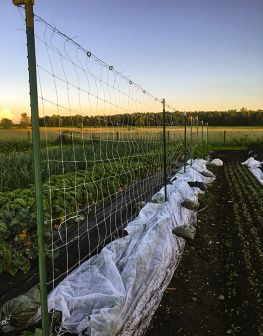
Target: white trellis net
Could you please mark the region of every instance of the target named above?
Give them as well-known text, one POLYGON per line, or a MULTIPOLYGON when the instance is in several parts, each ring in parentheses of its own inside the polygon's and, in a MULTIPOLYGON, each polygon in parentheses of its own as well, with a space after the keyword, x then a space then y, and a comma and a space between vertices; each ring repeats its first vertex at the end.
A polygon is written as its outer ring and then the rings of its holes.
MULTIPOLYGON (((164 165, 163 144, 163 119, 161 102, 153 96, 82 47, 36 16, 35 20, 38 87, 41 138, 46 144, 42 152, 42 171, 45 219, 45 231, 48 235, 47 252, 50 258, 47 265, 48 289, 52 289, 75 268, 90 257, 98 252, 111 241, 127 234, 124 229, 130 220, 136 217, 143 206, 164 184, 163 169, 164 165)), ((170 117, 166 121, 166 148, 168 171, 171 164, 176 165, 176 159, 182 154, 183 128, 177 128, 184 118, 179 119, 170 113, 170 117)))

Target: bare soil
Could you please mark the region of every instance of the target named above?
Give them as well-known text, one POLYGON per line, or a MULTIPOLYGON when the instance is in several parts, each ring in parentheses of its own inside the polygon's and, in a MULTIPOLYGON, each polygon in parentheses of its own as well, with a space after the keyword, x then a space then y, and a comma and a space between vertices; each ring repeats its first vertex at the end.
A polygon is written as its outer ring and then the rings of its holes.
MULTIPOLYGON (((171 282, 168 287, 145 335, 150 336, 172 336, 176 335, 195 336, 204 336, 211 335, 218 336, 230 334, 248 336, 261 335, 253 324, 253 316, 256 315, 252 303, 247 305, 236 319, 234 324, 229 315, 229 307, 227 303, 226 280, 225 264, 228 257, 223 241, 227 222, 233 218, 233 213, 225 196, 230 192, 225 178, 223 167, 212 167, 216 179, 208 189, 208 195, 214 195, 214 199, 207 208, 198 213, 197 233, 194 242, 187 242, 184 254, 171 282)), ((222 159, 225 165, 235 162, 241 163, 248 158, 248 153, 244 151, 231 151, 215 151, 211 157, 222 159)), ((248 289, 241 280, 237 285, 238 299, 241 302, 248 289)), ((205 201, 199 209, 206 208, 205 201)))

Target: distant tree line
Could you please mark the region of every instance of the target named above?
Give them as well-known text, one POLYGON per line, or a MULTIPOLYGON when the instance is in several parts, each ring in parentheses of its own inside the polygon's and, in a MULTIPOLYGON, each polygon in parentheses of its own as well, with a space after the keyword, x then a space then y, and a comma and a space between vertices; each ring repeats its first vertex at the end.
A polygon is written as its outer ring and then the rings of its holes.
MULTIPOLYGON (((72 126, 82 128, 82 127, 115 126, 121 125, 130 126, 160 126, 163 122, 163 116, 162 112, 158 113, 150 113, 143 113, 123 114, 100 116, 83 116, 79 115, 71 116, 63 116, 53 115, 40 118, 40 126, 55 127, 70 127, 72 126)), ((263 110, 252 111, 242 107, 241 111, 233 110, 220 112, 216 111, 202 112, 186 112, 188 123, 191 115, 196 125, 197 116, 199 121, 200 122, 208 123, 211 126, 263 126, 263 110)), ((166 125, 184 125, 185 119, 185 114, 181 112, 178 111, 174 112, 166 112, 166 125)))
MULTIPOLYGON (((52 116, 47 116, 39 118, 39 122, 40 126, 55 127, 69 127, 73 126, 79 128, 85 127, 114 126, 122 125, 129 126, 161 126, 163 123, 163 116, 162 112, 156 113, 149 112, 147 113, 138 113, 109 115, 87 116, 76 115, 72 116, 61 116, 53 114, 52 116)), ((196 124, 198 116, 199 123, 202 121, 209 124, 211 126, 263 126, 263 110, 254 111, 243 108, 239 111, 235 110, 224 111, 222 112, 217 111, 201 112, 202 111, 187 112, 187 123, 190 124, 190 117, 192 116, 193 120, 193 124, 196 124)), ((185 121, 185 114, 179 111, 171 112, 167 111, 166 114, 166 125, 184 125, 185 121)), ((31 118, 25 113, 21 113, 20 126, 22 128, 27 128, 31 126, 31 118)), ((0 121, 0 127, 5 128, 10 128, 14 126, 11 120, 4 118, 0 121)))
MULTIPOLYGON (((31 123, 31 119, 27 114, 26 112, 25 112, 21 114, 20 123, 19 122, 20 128, 26 129, 30 127, 31 123)), ((12 121, 11 119, 6 118, 2 118, 2 120, 0 122, 0 127, 4 128, 5 129, 9 129, 14 126, 15 126, 12 121)))

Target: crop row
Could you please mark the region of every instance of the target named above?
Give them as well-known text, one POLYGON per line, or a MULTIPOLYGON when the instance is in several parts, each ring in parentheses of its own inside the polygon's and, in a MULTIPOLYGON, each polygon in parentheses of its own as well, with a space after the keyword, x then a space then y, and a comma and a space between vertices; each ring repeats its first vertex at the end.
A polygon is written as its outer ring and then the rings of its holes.
MULTIPOLYGON (((86 170, 96 163, 113 161, 125 158, 130 158, 139 160, 143 156, 149 156, 149 152, 156 151, 155 156, 162 156, 162 142, 140 141, 101 141, 96 141, 81 145, 52 148, 47 147, 41 150, 41 160, 42 180, 46 181, 50 176, 68 173, 78 170, 86 170)), ((0 191, 8 191, 25 188, 34 183, 34 160, 32 151, 26 152, 11 152, 8 154, 0 154, 0 191)), ((181 152, 182 144, 173 145, 175 151, 181 152)), ((167 147, 172 147, 170 143, 167 147)))
MULTIPOLYGON (((153 150, 139 156, 122 157, 117 160, 102 162, 94 162, 93 165, 84 170, 77 170, 73 173, 69 172, 63 174, 50 176, 43 184, 43 204, 45 221, 44 230, 46 241, 51 236, 51 232, 57 228, 58 224, 64 220, 75 215, 79 211, 112 195, 132 184, 139 179, 154 174, 160 170, 163 164, 161 151, 153 150)), ((35 198, 35 190, 33 184, 27 188, 0 193, 0 274, 5 271, 15 274, 18 269, 22 269, 25 273, 30 267, 29 259, 34 259, 37 255, 36 213, 35 198)), ((171 146, 167 150, 168 163, 173 162, 178 154, 171 146)))
POLYGON ((244 306, 251 302, 254 306, 255 312, 253 316, 254 324, 260 325, 263 322, 260 313, 260 307, 262 307, 262 285, 263 247, 259 231, 263 229, 261 219, 263 212, 261 201, 258 197, 255 186, 250 185, 250 172, 242 168, 238 164, 225 166, 225 174, 229 187, 231 197, 233 216, 232 222, 229 222, 228 236, 225 240, 225 244, 228 251, 228 257, 226 270, 227 272, 227 280, 226 284, 228 293, 228 299, 230 300, 229 315, 237 314, 241 312, 245 315, 244 306), (247 289, 247 294, 241 293, 237 294, 244 299, 242 304, 238 303, 236 296, 237 278, 247 289), (234 310, 233 306, 237 305, 234 310))
POLYGON ((263 242, 262 240, 263 226, 263 200, 260 195, 261 193, 263 197, 263 191, 261 186, 256 179, 257 185, 255 186, 251 185, 251 180, 249 177, 253 175, 248 171, 246 167, 241 168, 238 164, 234 173, 234 166, 230 166, 230 172, 232 180, 236 182, 237 190, 237 194, 239 197, 239 202, 242 208, 243 214, 245 216, 252 235, 256 242, 261 246, 263 242), (251 221, 253 216, 253 222, 251 221))
POLYGON ((233 165, 228 165, 229 171, 229 184, 231 188, 234 204, 233 202, 233 207, 235 214, 236 218, 238 221, 237 229, 239 230, 241 242, 246 247, 243 254, 248 255, 248 259, 251 254, 257 257, 253 259, 255 264, 252 271, 254 274, 254 268, 259 268, 259 273, 262 269, 263 263, 263 258, 261 237, 258 232, 257 224, 260 225, 259 228, 262 228, 262 222, 257 222, 255 219, 255 215, 259 215, 257 204, 254 200, 256 195, 253 195, 253 193, 247 189, 245 184, 239 182, 243 181, 233 165), (234 189, 235 193, 232 193, 234 189))

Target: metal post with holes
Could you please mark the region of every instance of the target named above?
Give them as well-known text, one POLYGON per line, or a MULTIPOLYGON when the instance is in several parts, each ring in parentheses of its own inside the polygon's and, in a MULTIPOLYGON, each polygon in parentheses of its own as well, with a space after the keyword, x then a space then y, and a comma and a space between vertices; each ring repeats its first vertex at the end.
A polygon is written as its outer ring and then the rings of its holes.
POLYGON ((187 139, 187 132, 186 134, 187 126, 186 128, 187 124, 187 120, 186 111, 185 114, 185 124, 184 139, 184 171, 185 173, 186 165, 186 155, 187 143, 186 145, 187 139))
POLYGON ((166 153, 166 129, 165 125, 166 121, 165 110, 165 99, 162 100, 163 108, 163 146, 164 168, 164 181, 165 199, 165 203, 167 200, 167 174, 166 169, 167 171, 166 153))
POLYGON ((191 162, 191 167, 192 165, 193 155, 193 151, 192 136, 192 127, 193 123, 192 120, 192 116, 190 117, 191 127, 190 142, 190 148, 191 162))
POLYGON ((199 138, 198 131, 198 125, 199 121, 198 120, 198 116, 196 117, 197 123, 197 145, 198 143, 198 139, 199 141, 198 136, 199 138))
POLYGON ((32 126, 33 153, 34 157, 35 185, 36 198, 37 220, 38 247, 39 261, 39 277, 40 281, 41 303, 42 334, 44 336, 49 336, 48 312, 47 301, 46 268, 45 253, 44 230, 43 201, 42 187, 41 170, 40 144, 39 123, 38 97, 37 88, 36 64, 35 49, 34 24, 34 17, 33 10, 34 0, 13 0, 13 3, 18 6, 25 5, 26 19, 27 50, 28 54, 29 85, 30 89, 31 118, 32 126))

